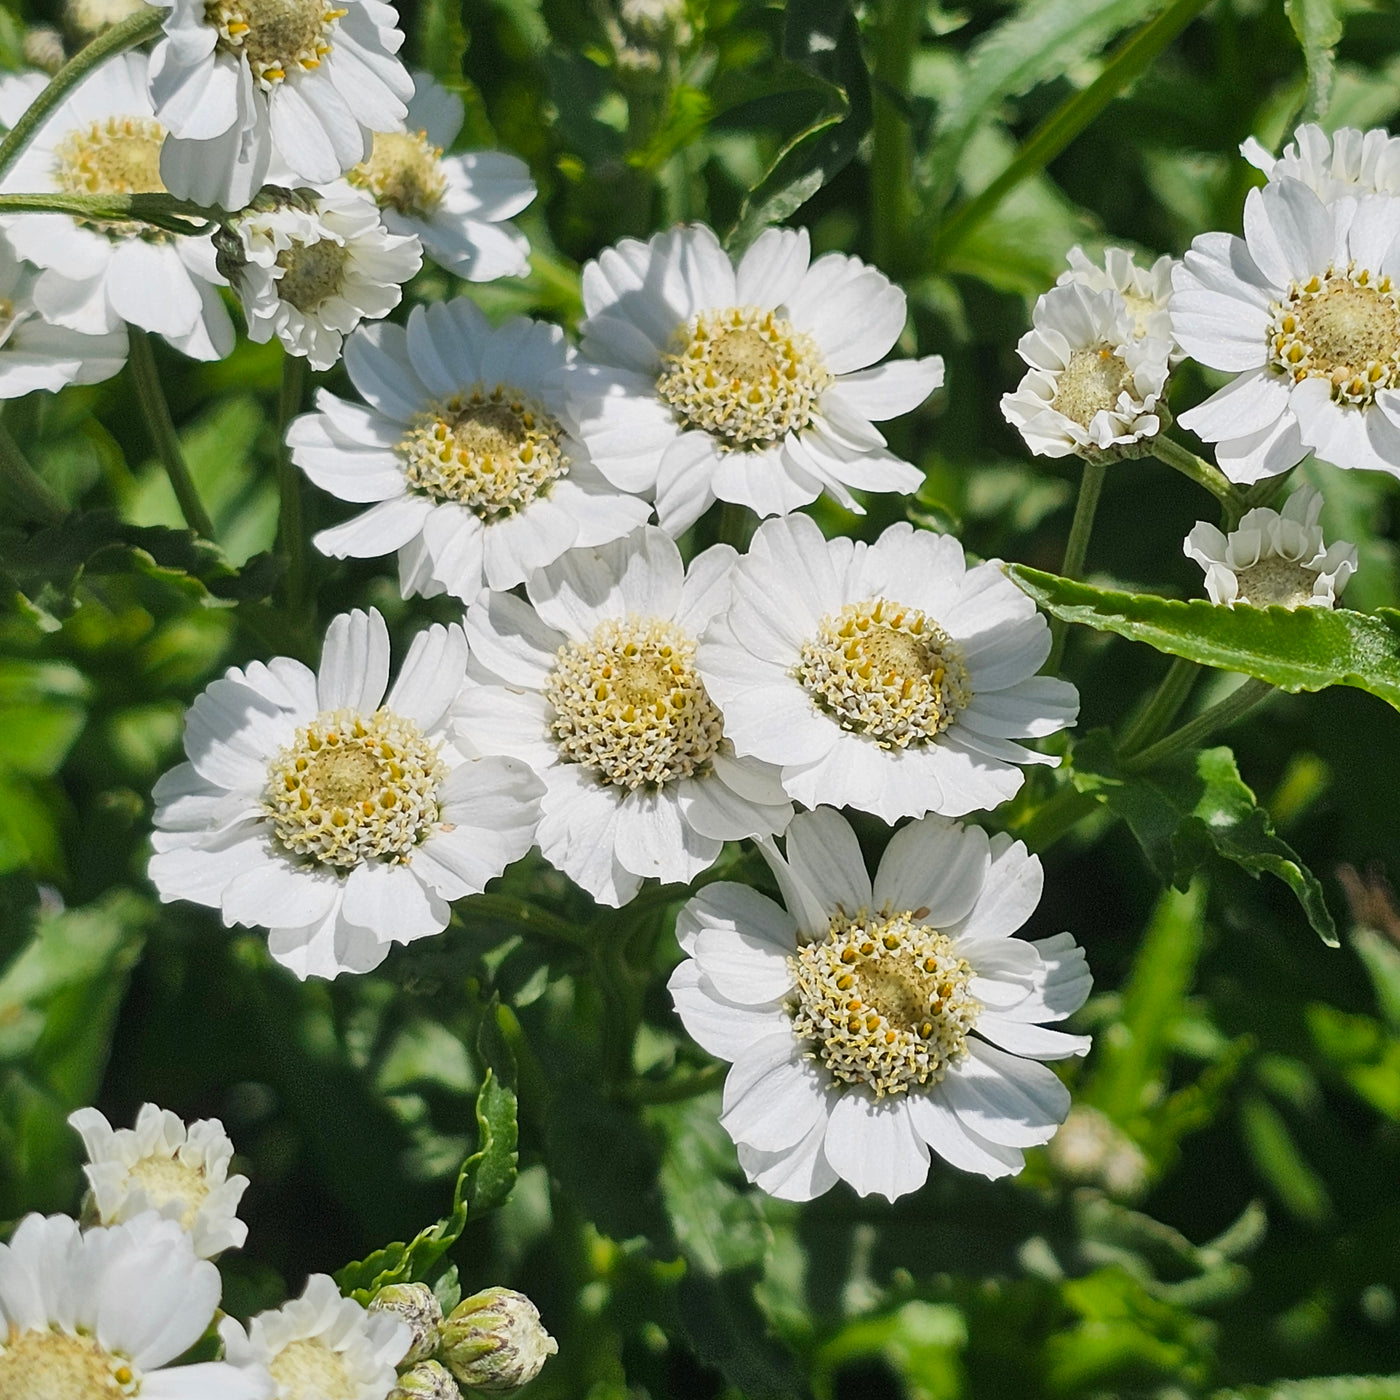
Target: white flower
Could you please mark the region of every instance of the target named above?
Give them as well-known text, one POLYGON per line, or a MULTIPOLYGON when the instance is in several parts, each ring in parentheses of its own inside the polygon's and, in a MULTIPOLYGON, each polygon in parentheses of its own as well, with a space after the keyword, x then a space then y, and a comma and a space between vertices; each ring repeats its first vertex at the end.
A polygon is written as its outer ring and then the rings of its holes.
POLYGON ((734 756, 721 716, 695 670, 696 640, 727 601, 735 551, 721 544, 700 553, 686 571, 675 543, 657 527, 646 527, 621 542, 568 553, 526 583, 530 604, 506 593, 484 593, 466 612, 474 682, 457 702, 458 733, 479 752, 510 754, 528 762, 546 784, 538 842, 544 856, 599 901, 616 907, 632 899, 644 877, 687 883, 718 858, 723 841, 780 832, 793 813, 772 768, 734 756))
POLYGON ((571 394, 592 459, 607 478, 626 491, 655 492, 659 522, 672 535, 689 526, 715 499, 747 505, 763 516, 791 512, 826 491, 851 510, 861 510, 850 489, 911 492, 923 482, 921 471, 891 454, 872 422, 909 413, 943 382, 941 357, 874 364, 893 347, 905 324, 906 298, 888 279, 856 258, 830 253, 811 263, 807 231, 767 229, 735 266, 710 229, 695 224, 658 234, 646 244, 626 238, 583 269, 583 356, 571 394))
POLYGON ((1252 136, 1239 146, 1242 156, 1272 180, 1295 179, 1303 182, 1327 203, 1341 196, 1374 193, 1400 194, 1400 140, 1381 128, 1363 132, 1355 128, 1341 128, 1330 136, 1319 126, 1310 122, 1297 128, 1294 139, 1276 159, 1252 136))
POLYGON ((119 1224, 150 1209, 174 1221, 190 1234, 195 1251, 200 1258, 213 1258, 226 1249, 241 1247, 247 1237, 247 1226, 237 1219, 237 1208, 248 1183, 247 1177, 227 1174, 234 1148, 218 1119, 198 1120, 187 1127, 175 1114, 148 1103, 140 1108, 134 1129, 113 1130, 105 1116, 94 1108, 83 1108, 70 1115, 68 1122, 80 1133, 90 1161, 83 1168, 90 1185, 93 1212, 101 1225, 119 1224))
POLYGON ((1002 396, 1002 414, 1019 430, 1033 453, 1055 457, 1120 449, 1156 435, 1162 426, 1157 407, 1168 375, 1171 340, 1137 336, 1126 302, 1116 289, 1093 291, 1073 281, 1050 290, 1038 299, 1033 314, 1033 328, 1018 341, 1018 353, 1030 367, 1016 391, 1002 396))
POLYGON ((231 669, 198 697, 186 715, 185 750, 189 759, 158 781, 150 874, 163 900, 186 899, 222 910, 223 923, 268 927, 272 956, 302 977, 368 971, 384 960, 391 942, 406 942, 442 931, 449 919, 448 902, 476 892, 529 849, 534 837, 540 785, 524 765, 506 758, 468 759, 447 738, 448 710, 465 681, 466 644, 460 627, 435 625, 416 635, 388 698, 389 638, 381 615, 357 610, 334 619, 328 631, 318 675, 290 657, 231 669))
POLYGON ((404 1322, 385 1312, 369 1312, 354 1300, 341 1297, 329 1275, 312 1274, 301 1297, 252 1318, 246 1331, 235 1319, 225 1318, 218 1327, 231 1364, 252 1374, 270 1373, 275 1387, 271 1394, 277 1400, 385 1400, 397 1381, 395 1367, 410 1345, 412 1332, 404 1322))
POLYGON ((1057 285, 1078 284, 1092 292, 1115 291, 1121 296, 1128 312, 1135 338, 1140 339, 1147 337, 1173 343, 1168 305, 1172 290, 1171 273, 1177 261, 1168 255, 1158 257, 1148 269, 1138 268, 1132 251, 1116 247, 1105 248, 1103 268, 1091 260, 1080 246, 1075 246, 1066 254, 1070 267, 1057 278, 1057 285))
POLYGON ((424 73, 414 73, 415 93, 408 106, 406 130, 375 134, 371 157, 348 174, 351 183, 371 193, 390 232, 417 234, 431 260, 470 281, 481 282, 528 273, 529 241, 506 221, 530 204, 537 192, 526 165, 515 157, 494 151, 446 155, 461 128, 464 114, 461 98, 424 73))
POLYGON ((775 1197, 810 1200, 843 1178, 859 1193, 896 1198, 924 1184, 931 1150, 963 1170, 997 1178, 1021 1170, 1024 1147, 1046 1143, 1067 1114, 1070 1093, 1040 1061, 1085 1054, 1090 1040, 1045 1028, 1080 1008, 1092 984, 1082 951, 1067 932, 1033 943, 1011 937, 1034 911, 1044 882, 1039 860, 1008 836, 929 817, 903 827, 889 842, 872 884, 853 830, 838 813, 825 808, 795 817, 787 833, 785 861, 769 843, 765 849, 787 906, 786 910, 744 885, 713 883, 683 906, 676 932, 687 957, 668 983, 685 1028, 709 1053, 734 1062, 724 1086, 722 1123, 738 1146, 739 1161, 749 1178, 775 1197))
POLYGON ((1237 376, 1216 394, 1180 417, 1180 423, 1216 446, 1218 464, 1233 482, 1249 483, 1284 472, 1311 452, 1340 468, 1369 468, 1400 476, 1400 284, 1400 200, 1386 195, 1340 198, 1329 205, 1298 180, 1284 179, 1249 192, 1244 210, 1244 239, 1221 233, 1199 235, 1173 275, 1172 321, 1178 341, 1190 357, 1237 376))
POLYGON ((733 571, 731 606, 703 638, 696 664, 737 752, 780 765, 786 794, 811 809, 821 804, 856 807, 889 821, 934 811, 951 817, 994 807, 1016 794, 1024 780, 1018 764, 1058 762, 1015 741, 1046 736, 1073 723, 1078 709, 1077 691, 1063 680, 1035 674, 1050 650, 1049 628, 1027 597, 992 560, 968 570, 958 541, 896 524, 870 545, 843 538, 827 541, 811 518, 799 515, 765 523, 733 571))
POLYGON ((393 6, 373 0, 174 0, 151 58, 151 90, 157 117, 172 134, 161 156, 161 174, 173 194, 235 211, 248 204, 275 162, 289 169, 301 184, 326 185, 368 157, 373 132, 401 129, 414 85, 396 54, 403 41, 393 6))
POLYGON ((29 1215, 21 1221, 7 1244, 0 1244, 0 1395, 32 1400, 109 1400, 138 1394, 156 1400, 266 1400, 273 1394, 266 1371, 255 1366, 241 1371, 221 1361, 174 1367, 168 1365, 197 1342, 212 1322, 220 1299, 222 1281, 214 1264, 196 1257, 188 1235, 174 1222, 148 1213, 109 1229, 93 1228, 84 1232, 68 1217, 29 1215))
MULTIPOLYGON (((44 269, 33 286, 33 302, 46 321, 91 335, 110 334, 127 322, 159 334, 186 355, 205 360, 220 359, 234 347, 234 329, 216 287, 224 284, 209 237, 173 235, 135 221, 94 221, 47 213, 19 213, 0 218, 0 227, 17 255, 44 269)), ((153 117, 146 84, 147 58, 141 53, 125 53, 101 63, 51 114, 0 183, 0 192, 118 195, 163 192, 158 159, 166 131, 153 117)), ((24 95, 25 75, 15 81, 24 95)))
POLYGON ((318 391, 318 412, 297 418, 287 432, 293 459, 316 484, 345 500, 377 503, 357 517, 315 536, 316 547, 335 557, 372 557, 398 550, 403 594, 448 592, 471 602, 484 585, 501 590, 513 587, 575 545, 591 546, 622 537, 650 517, 647 503, 616 491, 590 464, 565 405, 562 381, 571 353, 558 327, 517 317, 494 329, 472 301, 461 299, 413 309, 406 329, 390 324, 361 328, 346 343, 345 367, 369 408, 318 391))
POLYGON ((371 199, 341 182, 289 203, 248 212, 234 222, 230 279, 244 306, 250 340, 261 343, 276 335, 290 353, 306 356, 313 370, 327 370, 340 358, 344 337, 365 319, 381 319, 401 301, 402 287, 421 267, 421 249, 416 236, 388 234, 371 199))
POLYGON ((1205 586, 1212 603, 1233 607, 1237 603, 1294 608, 1305 605, 1331 608, 1357 566, 1356 546, 1340 541, 1326 547, 1318 520, 1324 501, 1319 491, 1306 485, 1293 493, 1280 513, 1266 507, 1249 510, 1228 537, 1210 523, 1198 522, 1184 541, 1184 552, 1205 570, 1205 586))

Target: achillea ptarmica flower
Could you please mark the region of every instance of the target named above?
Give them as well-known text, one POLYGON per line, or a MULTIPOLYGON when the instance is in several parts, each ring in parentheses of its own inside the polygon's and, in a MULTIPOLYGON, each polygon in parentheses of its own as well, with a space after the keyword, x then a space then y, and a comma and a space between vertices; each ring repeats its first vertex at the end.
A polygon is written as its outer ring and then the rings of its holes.
POLYGON ((1217 462, 1232 482, 1249 483, 1285 472, 1311 452, 1338 467, 1373 469, 1400 476, 1400 250, 1400 200, 1384 194, 1340 198, 1327 205, 1302 182, 1286 178, 1249 192, 1244 213, 1244 239, 1218 232, 1198 236, 1173 275, 1172 322, 1179 343, 1190 357, 1237 377, 1203 403, 1178 417, 1181 424, 1216 446, 1217 462))
MULTIPOLYGON (((44 269, 33 285, 34 304, 48 322, 90 335, 111 334, 128 322, 160 335, 183 353, 202 360, 220 359, 234 347, 233 325, 216 288, 223 284, 210 238, 172 234, 134 220, 88 220, 61 214, 27 212, 0 217, 0 226, 16 255, 44 269)), ((154 119, 146 81, 148 59, 141 53, 124 53, 102 63, 72 91, 43 124, 0 183, 0 192, 124 195, 164 192, 158 161, 166 130, 154 119)))
POLYGON ((353 1299, 342 1298, 329 1275, 312 1274, 301 1297, 252 1318, 246 1330, 234 1319, 225 1317, 218 1328, 231 1364, 252 1373, 269 1372, 274 1383, 273 1400, 385 1400, 396 1384, 396 1368, 411 1340, 408 1326, 390 1314, 369 1312, 353 1299))
POLYGON ((1046 1028, 1080 1008, 1092 984, 1082 951, 1067 932, 1034 943, 1013 938, 1039 901, 1043 880, 1040 862, 1019 842, 932 816, 909 824, 892 837, 871 883, 854 832, 839 814, 826 808, 796 816, 787 832, 785 859, 769 844, 766 850, 787 908, 737 883, 713 883, 683 906, 676 934, 687 956, 668 983, 685 1029, 710 1053, 733 1062, 724 1088, 722 1124, 734 1140, 747 1177, 775 1197, 812 1200, 843 1178, 859 1193, 897 1198, 924 1184, 932 1150, 958 1168, 996 1178, 1021 1170, 1024 1147, 1046 1143, 1070 1108, 1068 1090, 1040 1061, 1085 1054, 1090 1040, 1046 1028))
POLYGON ((895 524, 870 545, 844 538, 827 541, 811 518, 799 515, 765 523, 733 571, 731 606, 712 625, 700 646, 696 664, 737 752, 780 765, 787 796, 811 808, 824 804, 855 807, 891 821, 932 811, 952 816, 994 807, 1017 793, 1024 778, 1018 764, 1058 762, 1017 741, 1042 737, 1074 723, 1079 695, 1069 682, 1035 674, 1050 650, 1049 627, 995 560, 968 569, 958 541, 895 524))
POLYGON ((806 230, 767 230, 734 265, 709 228, 697 224, 658 234, 646 244, 626 238, 583 269, 582 359, 570 393, 592 459, 607 478, 624 490, 655 494, 659 524, 674 535, 686 528, 716 499, 749 506, 762 516, 787 513, 827 492, 849 509, 860 510, 850 489, 911 492, 922 483, 921 471, 891 454, 872 421, 897 417, 917 407, 944 379, 941 357, 876 364, 893 347, 905 324, 906 296, 882 274, 853 257, 830 253, 812 262, 806 230))
POLYGON ((464 112, 461 98, 424 73, 415 73, 405 130, 376 133, 370 158, 349 172, 349 181, 375 198, 390 232, 418 235, 429 258, 446 269, 475 283, 528 273, 529 240, 506 221, 526 207, 538 193, 525 164, 514 156, 496 152, 446 154, 462 127, 464 112))
POLYGON ((1246 160, 1274 181, 1293 178, 1304 183, 1327 203, 1340 197, 1379 193, 1400 194, 1400 140, 1384 129, 1341 128, 1329 136, 1320 126, 1310 123, 1299 126, 1293 139, 1276 158, 1255 138, 1248 138, 1239 148, 1246 160))
POLYGON ((140 1108, 134 1129, 113 1130, 105 1116, 94 1108, 83 1108, 70 1115, 68 1122, 81 1134, 89 1159, 84 1168, 91 1190, 91 1212, 100 1225, 116 1225, 150 1210, 175 1221, 190 1234, 196 1255, 212 1259, 226 1249, 241 1247, 247 1237, 247 1226, 237 1218, 238 1205, 249 1181, 241 1175, 228 1175, 234 1148, 218 1119, 198 1120, 187 1127, 175 1114, 148 1103, 140 1108))
POLYGON ((1033 453, 1054 457, 1071 455, 1127 455, 1162 430, 1159 402, 1167 379, 1172 342, 1153 335, 1140 336, 1122 294, 1113 288, 1094 292, 1078 281, 1055 287, 1040 297, 1033 312, 1033 328, 1018 341, 1018 353, 1030 367, 1017 389, 1001 398, 1002 414, 1018 429, 1033 453))
POLYGON ((455 1377, 473 1389, 497 1394, 518 1389, 537 1377, 549 1356, 557 1354, 558 1344, 543 1326, 538 1309, 527 1296, 515 1290, 498 1286, 489 1288, 461 1301, 448 1317, 442 1329, 442 1360, 455 1377))
POLYGON ((366 319, 381 319, 401 301, 402 287, 421 267, 421 248, 416 236, 388 234, 371 199, 341 182, 318 191, 304 192, 245 212, 220 239, 220 261, 243 305, 251 341, 262 343, 277 335, 289 353, 306 356, 313 370, 327 370, 340 358, 344 337, 366 319))
POLYGON ((1092 292, 1115 291, 1120 295, 1127 310, 1135 339, 1151 338, 1173 343, 1168 305, 1172 290, 1171 273, 1176 261, 1169 255, 1160 256, 1146 269, 1139 267, 1132 251, 1116 247, 1105 248, 1102 268, 1089 257, 1080 246, 1075 246, 1066 254, 1070 267, 1057 278, 1057 285, 1078 284, 1092 292))
POLYGON ((222 1361, 175 1367, 168 1365, 200 1340, 212 1321, 220 1299, 221 1283, 216 1265, 196 1257, 189 1238, 177 1223, 147 1212, 115 1227, 81 1230, 68 1217, 29 1215, 21 1221, 7 1244, 0 1244, 0 1393, 10 1400, 112 1400, 126 1396, 177 1397, 181 1400, 269 1400, 273 1392, 266 1372, 255 1366, 241 1371, 222 1361))
POLYGON ((650 517, 650 506, 610 485, 590 464, 565 404, 562 378, 572 353, 557 327, 516 316, 495 329, 473 303, 464 298, 412 310, 406 329, 390 324, 362 328, 348 339, 345 367, 368 407, 342 401, 323 389, 317 393, 318 412, 297 418, 287 432, 293 459, 317 485, 345 500, 374 503, 369 510, 315 536, 316 547, 335 557, 372 557, 398 550, 403 594, 448 592, 471 602, 484 585, 501 591, 515 586, 574 546, 593 546, 624 536, 650 517))
POLYGON ((449 920, 448 902, 478 891, 533 844, 541 786, 524 764, 505 758, 468 759, 448 737, 449 709, 465 682, 466 644, 460 627, 434 625, 416 636, 388 697, 389 638, 381 616, 356 610, 335 619, 328 630, 318 675, 290 657, 233 669, 207 687, 186 714, 185 749, 188 759, 156 783, 151 877, 163 900, 186 899, 221 910, 224 923, 268 927, 272 956, 302 977, 372 970, 391 946, 440 932, 449 920))
POLYGON ((62 9, 64 25, 80 48, 103 32, 145 8, 147 0, 65 0, 62 9))
POLYGON ((781 832, 793 814, 772 767, 735 756, 723 720, 696 669, 696 640, 728 601, 734 550, 719 544, 698 555, 686 570, 675 542, 657 527, 646 527, 626 539, 592 549, 571 551, 527 581, 528 604, 508 593, 483 593, 466 612, 472 679, 456 706, 458 735, 475 752, 509 754, 528 763, 546 784, 537 843, 545 857, 600 902, 617 907, 633 899, 644 877, 687 883, 717 859, 724 841, 781 832))
POLYGON ((1318 520, 1324 501, 1319 491, 1305 485, 1294 492, 1281 511, 1258 507, 1247 512, 1227 537, 1213 524, 1198 522, 1184 541, 1184 552, 1204 568, 1206 592, 1213 603, 1232 607, 1241 603, 1255 606, 1316 607, 1331 608, 1357 567, 1357 548, 1341 540, 1327 547, 1318 520))
POLYGON ((201 204, 236 210, 248 205, 275 161, 307 185, 326 185, 369 157, 373 132, 402 129, 413 81, 396 55, 403 41, 395 9, 381 0, 174 0, 151 58, 151 91, 156 114, 172 136, 161 155, 161 174, 171 192, 201 204))

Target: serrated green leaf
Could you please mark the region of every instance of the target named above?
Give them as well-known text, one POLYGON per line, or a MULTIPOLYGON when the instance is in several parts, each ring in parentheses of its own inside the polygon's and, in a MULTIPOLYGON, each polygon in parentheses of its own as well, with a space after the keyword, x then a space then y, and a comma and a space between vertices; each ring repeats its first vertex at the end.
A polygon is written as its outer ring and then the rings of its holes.
POLYGON ((1400 611, 1382 608, 1374 615, 1322 608, 1222 607, 1201 599, 1182 601, 1093 587, 1021 565, 1009 565, 1006 572, 1052 616, 1140 641, 1159 651, 1220 669, 1250 675, 1289 692, 1316 691, 1343 684, 1370 692, 1400 710, 1400 611))
POLYGON ((1308 92, 1304 120, 1318 121, 1326 112, 1330 103, 1335 60, 1335 47, 1343 34, 1343 19, 1335 0, 1285 0, 1285 10, 1302 49, 1308 76, 1308 92))

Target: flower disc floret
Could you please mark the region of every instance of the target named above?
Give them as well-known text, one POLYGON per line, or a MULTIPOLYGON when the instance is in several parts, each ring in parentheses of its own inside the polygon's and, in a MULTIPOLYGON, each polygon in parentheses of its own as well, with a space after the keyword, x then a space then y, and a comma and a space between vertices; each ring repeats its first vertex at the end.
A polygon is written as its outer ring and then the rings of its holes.
POLYGON ((1058 412, 1087 428, 1098 413, 1115 411, 1122 393, 1133 391, 1133 373, 1123 358, 1110 345, 1102 344, 1096 347, 1072 350, 1067 366, 1060 375, 1052 407, 1058 412))
POLYGON ((550 728, 564 761, 585 764, 607 783, 631 790, 644 786, 655 787, 706 771, 723 739, 722 719, 694 668, 695 642, 668 622, 631 618, 603 621, 587 641, 569 640, 561 648, 543 693, 554 710, 550 728))
POLYGON ((205 21, 218 32, 221 51, 246 57, 255 82, 266 92, 284 81, 290 72, 315 70, 330 51, 337 21, 348 13, 347 9, 327 7, 322 0, 209 0, 205 7, 205 21))
POLYGON ((789 321, 770 310, 747 306, 700 312, 677 332, 676 351, 662 356, 662 372, 657 380, 657 392, 686 428, 710 432, 731 450, 769 445, 811 424, 822 392, 833 382, 815 338, 794 328, 789 321))
POLYGON ((968 673, 956 644, 942 628, 919 610, 879 597, 848 605, 822 620, 816 636, 803 643, 797 677, 819 705, 845 728, 868 736, 886 750, 927 742, 951 726, 971 698, 968 673))
POLYGON ((323 712, 298 732, 295 742, 276 756, 270 767, 265 803, 276 839, 290 853, 336 867, 353 867, 368 859, 385 858, 404 864, 438 819, 438 788, 447 775, 436 745, 426 740, 417 725, 382 708, 366 718, 351 709, 323 712))
POLYGON ((812 1053, 834 1080, 868 1087, 878 1098, 938 1082, 964 1050, 982 1005, 968 991, 974 970, 954 951, 951 937, 919 921, 918 911, 877 918, 862 911, 853 917, 833 916, 827 939, 802 945, 790 959, 796 986, 791 1012, 794 1035, 812 1045, 812 1053))
POLYGON ((128 1359, 110 1353, 93 1338, 53 1329, 12 1332, 0 1348, 0 1392, 9 1400, 51 1400, 60 1396, 65 1400, 111 1400, 140 1394, 140 1374, 128 1359))
POLYGON ((424 130, 375 133, 371 157, 348 174, 350 183, 369 192, 381 208, 392 208, 402 215, 422 218, 431 216, 438 206, 449 183, 439 164, 443 153, 441 147, 433 144, 424 130))
MULTIPOLYGON (((134 194, 166 192, 159 171, 160 150, 166 130, 151 117, 113 115, 69 131, 54 147, 54 182, 60 191, 77 194, 134 194)), ((136 220, 78 220, 81 224, 120 239, 139 235, 162 242, 167 236, 162 231, 136 220)))
POLYGON ((312 314, 330 298, 341 294, 350 251, 344 244, 332 238, 323 238, 310 242, 295 241, 276 255, 276 266, 284 271, 276 283, 278 298, 305 314, 312 314))
POLYGON ((290 1397, 316 1397, 320 1400, 358 1400, 360 1386, 350 1373, 344 1358, 325 1344, 319 1337, 292 1339, 268 1362, 268 1370, 279 1387, 278 1395, 290 1397))
POLYGON ((558 419, 536 400, 511 386, 498 384, 492 388, 480 383, 439 403, 420 415, 398 446, 409 485, 438 501, 452 501, 463 505, 488 524, 518 513, 546 493, 552 483, 567 473, 571 461, 562 448, 564 430, 558 419))

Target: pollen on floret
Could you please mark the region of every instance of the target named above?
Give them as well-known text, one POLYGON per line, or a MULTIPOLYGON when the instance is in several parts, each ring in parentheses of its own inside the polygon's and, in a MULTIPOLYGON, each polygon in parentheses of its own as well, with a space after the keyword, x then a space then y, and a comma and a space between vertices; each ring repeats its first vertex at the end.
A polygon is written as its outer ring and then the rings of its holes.
POLYGON ((375 132, 371 157, 355 167, 346 177, 350 183, 368 191, 381 208, 391 207, 405 216, 422 217, 432 214, 446 189, 447 181, 439 165, 443 150, 429 142, 426 131, 375 132))
POLYGON ((1095 347, 1075 349, 1071 352, 1068 363, 1058 376, 1052 408, 1086 429, 1099 412, 1117 410, 1121 395, 1126 392, 1135 397, 1133 373, 1123 358, 1106 343, 1095 347))
POLYGON ((315 70, 332 50, 336 23, 348 13, 347 9, 327 6, 323 0, 207 0, 204 20, 218 32, 220 50, 245 57, 255 82, 266 92, 285 81, 290 74, 315 70))
POLYGON ((10 1332, 0 1348, 0 1394, 7 1400, 49 1400, 61 1396, 65 1400, 115 1400, 140 1394, 141 1376, 129 1359, 106 1350, 94 1337, 47 1328, 10 1332))
MULTIPOLYGON (((119 195, 166 192, 159 173, 160 151, 166 135, 164 127, 152 118, 140 116, 108 116, 69 131, 54 147, 54 178, 59 189, 65 193, 119 195)), ((114 237, 142 236, 156 240, 166 237, 160 230, 135 220, 84 220, 88 225, 114 237)))

